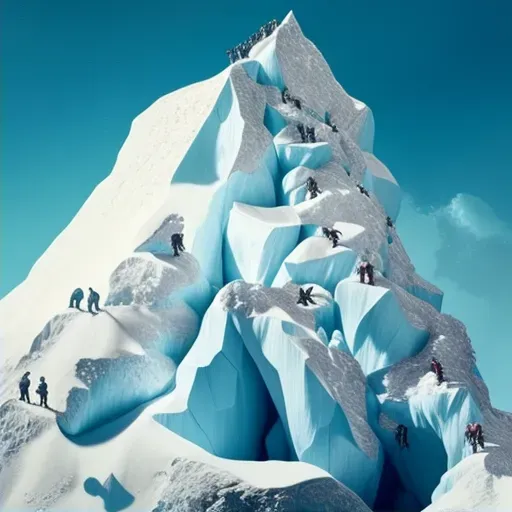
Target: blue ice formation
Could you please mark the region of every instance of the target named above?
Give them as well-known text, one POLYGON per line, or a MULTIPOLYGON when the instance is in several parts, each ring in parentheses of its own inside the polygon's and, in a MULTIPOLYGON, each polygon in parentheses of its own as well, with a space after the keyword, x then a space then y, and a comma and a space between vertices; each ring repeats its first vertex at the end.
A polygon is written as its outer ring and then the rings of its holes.
POLYGON ((199 262, 202 271, 212 285, 218 288, 222 287, 224 281, 222 257, 224 237, 229 219, 229 214, 235 202, 262 207, 271 207, 276 206, 275 179, 277 171, 277 161, 274 150, 271 146, 266 153, 260 167, 252 173, 237 172, 231 175, 227 181, 215 194, 210 204, 206 222, 201 225, 195 238, 192 252, 199 262))
POLYGON ((396 181, 388 169, 374 155, 366 153, 365 158, 367 166, 363 180, 363 185, 376 196, 386 213, 394 222, 398 216, 400 208, 402 193, 396 181))
POLYGON ((297 168, 296 168, 286 174, 282 181, 282 199, 285 204, 292 205, 296 205, 302 203, 306 198, 306 181, 309 176, 314 176, 314 171, 302 166, 297 168))
MULTIPOLYGON (((265 312, 252 312, 250 317, 241 305, 242 311, 237 311, 237 303, 247 304, 247 296, 235 293, 235 298, 231 297, 229 303, 234 305, 233 321, 261 375, 282 423, 291 453, 292 459, 311 463, 326 470, 370 504, 373 500, 376 492, 382 461, 382 456, 376 440, 368 446, 368 439, 373 435, 369 429, 362 435, 358 428, 358 422, 353 415, 358 403, 366 414, 364 378, 350 356, 336 350, 332 354, 320 340, 310 338, 315 334, 306 327, 292 321, 292 315, 302 315, 302 309, 286 299, 284 294, 280 294, 279 307, 265 312), (352 388, 349 394, 353 403, 332 395, 336 393, 330 387, 337 378, 352 388), (342 372, 353 371, 351 383, 343 377, 342 372), (326 360, 318 366, 311 366, 322 359, 326 360), (337 364, 331 363, 333 357, 337 364), (342 406, 343 401, 348 409, 342 406)), ((312 329, 318 324, 313 314, 307 309, 312 329)), ((272 438, 279 433, 272 433, 266 444, 275 449, 272 438)), ((260 289, 263 297, 270 297, 273 292, 260 289)))
POLYGON ((332 249, 332 242, 325 237, 307 237, 286 257, 272 286, 283 286, 286 282, 291 281, 296 284, 315 283, 333 294, 338 283, 352 274, 357 256, 355 252, 342 245, 332 249))
POLYGON ((278 417, 265 438, 265 443, 267 458, 270 460, 275 460, 288 461, 293 460, 290 451, 284 427, 279 417, 278 417))
MULTIPOLYGON (((192 345, 199 329, 199 318, 191 308, 183 304, 161 310, 154 310, 141 306, 108 307, 96 316, 77 314, 73 322, 68 325, 51 348, 51 358, 62 358, 61 375, 54 371, 52 377, 63 385, 70 380, 68 376, 72 371, 83 386, 69 388, 64 412, 58 416, 57 421, 63 432, 71 436, 76 436, 117 418, 173 388, 177 363, 181 361, 192 345), (66 347, 70 343, 88 345, 78 349, 83 356, 72 363, 75 368, 66 366, 66 347)), ((59 388, 59 393, 67 391, 59 388)))
POLYGON ((482 415, 477 405, 467 390, 459 388, 449 389, 443 388, 432 394, 416 394, 409 397, 408 401, 404 402, 385 400, 380 407, 387 420, 373 427, 390 457, 404 484, 417 498, 424 507, 431 503, 434 490, 439 495, 449 490, 451 484, 445 480, 443 485, 436 489, 443 474, 457 464, 464 457, 470 455, 470 447, 465 443, 463 434, 467 424, 473 421, 482 422, 482 415), (404 424, 409 430, 409 448, 404 451, 399 448, 394 438, 394 427, 399 423, 404 424))
POLYGON ((217 298, 209 308, 203 320, 200 332, 193 346, 179 367, 176 376, 176 386, 172 396, 174 402, 169 411, 163 411, 153 418, 167 428, 218 456, 231 459, 250 460, 259 460, 264 452, 268 396, 263 382, 237 331, 229 314, 223 310, 221 302, 217 298))
POLYGON ((340 282, 336 288, 335 299, 340 309, 343 331, 347 345, 366 375, 398 362, 403 359, 419 353, 428 341, 429 333, 412 325, 404 313, 397 299, 391 290, 378 286, 369 286, 349 278, 340 282))
POLYGON ((284 172, 288 172, 297 167, 302 166, 312 169, 317 169, 329 162, 332 157, 332 149, 329 143, 320 141, 315 143, 301 143, 298 131, 295 126, 290 125, 285 128, 274 138, 274 142, 279 163, 284 172))
POLYGON ((224 276, 227 282, 239 279, 269 286, 274 279, 276 273, 285 257, 294 249, 299 238, 301 221, 292 207, 261 208, 235 203, 230 213, 224 247, 224 276))
POLYGON ((348 354, 351 354, 350 350, 340 330, 334 330, 331 339, 328 346, 331 348, 334 348, 348 354))
POLYGON ((76 365, 76 376, 86 387, 74 387, 69 391, 65 411, 57 417, 57 421, 62 431, 68 435, 75 436, 91 430, 117 418, 170 389, 176 369, 174 362, 169 358, 154 353, 150 355, 123 355, 117 358, 85 359, 79 360, 76 365))

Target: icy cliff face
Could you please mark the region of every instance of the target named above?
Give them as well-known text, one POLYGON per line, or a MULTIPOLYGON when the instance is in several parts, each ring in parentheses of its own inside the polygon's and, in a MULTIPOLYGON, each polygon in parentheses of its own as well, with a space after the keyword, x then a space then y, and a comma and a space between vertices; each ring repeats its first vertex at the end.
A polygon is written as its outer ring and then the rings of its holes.
POLYGON ((512 417, 492 408, 463 324, 441 312, 442 292, 417 275, 392 225, 399 213, 401 192, 392 174, 373 153, 374 121, 369 107, 345 93, 314 44, 305 37, 291 12, 273 34, 254 45, 249 55, 210 80, 189 87, 160 99, 136 119, 111 175, 100 184, 71 223, 34 266, 26 281, 0 303, 0 320, 3 356, 0 389, 0 509, 5 510, 131 510, 174 511, 276 510, 383 511, 509 510, 512 506, 512 417), (34 384, 44 374, 49 384, 48 410, 17 401, 18 380, 28 370, 34 384), (98 315, 64 308, 74 287, 97 288, 106 304, 98 315), (473 455, 463 436, 467 422, 483 424, 487 448, 473 455), (363 259, 375 266, 375 286, 361 282, 356 270, 363 259), (399 449, 393 433, 399 423, 408 427, 409 449, 399 449), (429 367, 432 356, 444 365, 446 382, 439 386, 429 367), (170 237, 183 232, 186 251, 175 257, 170 237), (316 141, 302 142, 297 123, 315 129, 316 141), (301 102, 301 108, 282 100, 284 86, 301 102), (323 236, 321 227, 339 230, 337 245, 323 236), (318 185, 317 198, 306 186, 312 176, 318 185), (299 302, 301 288, 313 301, 307 305, 299 302), (89 247, 102 248, 90 259, 89 247))

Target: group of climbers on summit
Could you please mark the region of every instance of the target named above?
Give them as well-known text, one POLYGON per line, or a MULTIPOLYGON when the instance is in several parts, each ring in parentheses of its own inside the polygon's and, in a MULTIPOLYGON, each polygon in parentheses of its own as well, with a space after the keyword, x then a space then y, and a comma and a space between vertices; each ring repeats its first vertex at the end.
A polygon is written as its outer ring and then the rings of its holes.
MULTIPOLYGON (((27 371, 22 377, 19 383, 20 396, 19 400, 24 401, 31 405, 29 393, 29 389, 31 384, 29 377, 31 372, 27 371)), ((45 377, 41 376, 39 385, 35 392, 40 396, 40 406, 45 406, 43 407, 48 408, 47 402, 48 392, 48 387, 46 382, 45 377)))
POLYGON ((249 57, 249 53, 254 45, 272 34, 278 26, 278 21, 274 19, 262 26, 256 33, 252 34, 248 40, 226 51, 231 64, 235 63, 238 60, 249 57))
MULTIPOLYGON (((89 286, 88 307, 89 313, 94 314, 96 313, 91 309, 94 307, 97 313, 101 311, 99 305, 100 295, 89 286)), ((76 288, 72 294, 70 299, 69 308, 73 308, 80 309, 80 304, 84 297, 84 291, 80 288, 76 288)))

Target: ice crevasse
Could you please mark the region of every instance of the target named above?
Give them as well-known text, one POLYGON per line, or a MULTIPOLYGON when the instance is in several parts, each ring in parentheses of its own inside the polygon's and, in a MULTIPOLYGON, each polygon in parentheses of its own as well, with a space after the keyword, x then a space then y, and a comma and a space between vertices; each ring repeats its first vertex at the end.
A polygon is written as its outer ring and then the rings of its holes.
MULTIPOLYGON (((111 204, 98 221, 98 230, 109 255, 95 270, 85 265, 79 278, 99 280, 106 305, 98 315, 60 310, 61 294, 43 306, 50 319, 44 328, 28 328, 24 348, 10 350, 1 397, 7 399, 21 370, 51 376, 51 399, 60 431, 75 448, 74 457, 97 471, 83 439, 111 457, 126 457, 126 470, 87 477, 115 484, 121 494, 142 499, 143 491, 122 481, 136 481, 123 439, 133 443, 146 432, 182 453, 228 465, 236 476, 217 475, 226 487, 241 486, 240 479, 256 475, 262 489, 266 468, 281 467, 283 473, 303 472, 298 485, 321 475, 362 512, 370 507, 418 510, 456 503, 455 495, 480 478, 490 482, 495 492, 481 486, 469 492, 479 504, 501 510, 512 474, 506 465, 512 449, 506 434, 511 418, 493 409, 463 324, 441 313, 442 292, 416 274, 394 227, 387 226, 386 217, 395 222, 400 210, 401 190, 388 168, 373 154, 374 122, 370 108, 345 93, 317 48, 304 36, 292 12, 271 35, 253 46, 248 57, 230 66, 186 102, 199 121, 174 115, 181 103, 169 110, 172 97, 154 105, 136 121, 115 170, 40 262, 23 287, 0 307, 1 320, 9 337, 16 329, 7 320, 15 305, 34 288, 44 286, 42 270, 56 268, 55 255, 63 246, 68 257, 75 253, 70 240, 78 240, 86 219, 95 219, 88 204, 111 204), (463 438, 464 426, 473 420, 482 423, 490 449, 473 456, 463 438), (375 286, 360 282, 356 269, 364 258, 375 266, 375 286), (109 240, 127 204, 140 205, 129 209, 130 221, 117 244, 109 240), (399 449, 393 434, 399 423, 409 427, 409 449, 399 449), (446 382, 438 386, 428 364, 434 356, 445 366, 446 382), (297 123, 315 128, 316 142, 301 143, 297 123), (175 257, 170 238, 183 232, 186 251, 175 257), (181 121, 188 135, 176 146, 168 135, 179 131, 181 121), (301 102, 301 108, 282 101, 284 87, 301 102), (322 227, 339 231, 336 245, 322 234, 322 227), (308 177, 318 182, 317 198, 305 189, 308 177), (90 432, 111 432, 104 448, 90 432), (301 290, 312 299, 308 305, 299 303, 301 290), (396 482, 390 486, 387 479, 391 467, 396 482), (176 116, 178 129, 167 124, 176 116), (370 194, 359 192, 362 183, 370 194)), ((157 511, 185 499, 180 483, 199 462, 168 460, 160 453, 151 464, 154 479, 173 477, 148 502, 157 511)), ((18 446, 7 463, 24 453, 18 446)), ((8 402, 4 412, 10 417, 13 402, 8 402)), ((42 433, 48 425, 46 416, 39 427, 42 433)), ((9 504, 21 504, 11 492, 9 504)), ((65 275, 65 289, 74 287, 65 275)))

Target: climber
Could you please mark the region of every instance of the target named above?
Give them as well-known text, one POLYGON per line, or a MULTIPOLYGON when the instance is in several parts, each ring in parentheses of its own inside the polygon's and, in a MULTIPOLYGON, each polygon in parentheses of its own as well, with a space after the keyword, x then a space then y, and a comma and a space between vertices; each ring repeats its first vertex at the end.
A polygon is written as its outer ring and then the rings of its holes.
POLYGON ((36 393, 39 394, 40 398, 40 406, 45 406, 43 407, 48 408, 47 401, 48 391, 48 387, 46 382, 45 381, 45 377, 41 376, 40 379, 40 383, 37 389, 36 388, 36 393))
POLYGON ((305 292, 304 289, 300 286, 299 293, 300 296, 297 302, 297 304, 301 304, 305 306, 309 306, 309 303, 314 304, 316 304, 314 300, 311 298, 311 294, 313 289, 313 286, 309 287, 305 292))
POLYGON ((304 127, 305 126, 301 123, 298 123, 297 126, 297 130, 299 131, 301 138, 301 142, 304 143, 306 142, 306 133, 304 127))
POLYGON ((357 187, 361 193, 367 196, 367 197, 371 197, 369 195, 369 193, 362 184, 358 184, 357 187))
POLYGON ((171 242, 174 252, 174 257, 179 256, 179 251, 184 251, 185 249, 184 245, 183 244, 183 240, 184 236, 183 233, 176 233, 171 236, 171 242))
POLYGON ((235 60, 234 51, 230 49, 231 50, 227 50, 226 53, 228 56, 231 65, 232 64, 236 61, 235 60))
POLYGON ((316 143, 315 128, 313 127, 307 127, 306 130, 306 136, 307 142, 314 143, 316 143))
POLYGON ((333 248, 337 247, 337 246, 339 242, 339 236, 343 236, 341 232, 340 231, 335 229, 331 229, 323 227, 322 229, 323 235, 329 239, 333 244, 333 248))
POLYGON ((96 309, 97 314, 100 310, 99 305, 100 295, 90 287, 89 286, 88 307, 88 311, 92 314, 94 314, 92 307, 93 305, 96 309))
POLYGON ((402 424, 399 424, 396 429, 395 432, 395 438, 400 448, 407 448, 409 447, 407 435, 408 435, 408 430, 406 426, 402 424))
POLYGON ((75 308, 80 309, 80 303, 84 296, 83 290, 80 288, 76 288, 78 289, 75 289, 70 299, 69 307, 72 308, 77 307, 75 308))
POLYGON ((296 108, 300 110, 302 109, 301 102, 298 98, 292 98, 293 103, 296 108))
POLYGON ((473 453, 477 453, 478 445, 484 450, 484 439, 482 426, 478 423, 474 422, 467 425, 465 432, 465 438, 467 442, 471 444, 473 451, 473 453))
POLYGON ((310 199, 312 199, 316 198, 319 193, 321 193, 322 192, 318 189, 318 185, 317 183, 312 177, 308 177, 307 181, 306 182, 306 188, 310 195, 310 199))
POLYGON ((329 112, 326 112, 325 117, 325 124, 326 124, 330 127, 333 132, 338 133, 338 130, 336 125, 332 123, 331 117, 329 112))
POLYGON ((392 228, 394 227, 392 219, 388 216, 387 215, 386 222, 388 227, 392 228))
POLYGON ((435 374, 437 378, 438 384, 439 385, 444 382, 444 376, 443 369, 441 364, 436 358, 432 358, 431 363, 431 371, 435 374))
POLYGON ((25 372, 25 373, 20 381, 19 385, 20 393, 20 400, 25 401, 25 397, 28 404, 32 403, 30 402, 29 393, 30 382, 29 377, 30 373, 29 371, 25 372))
POLYGON ((282 102, 286 104, 291 98, 289 91, 287 87, 284 87, 283 91, 282 92, 282 102))
POLYGON ((365 284, 365 275, 369 276, 368 277, 368 285, 375 285, 374 280, 374 268, 372 264, 367 260, 362 261, 357 270, 360 277, 360 283, 365 284))

